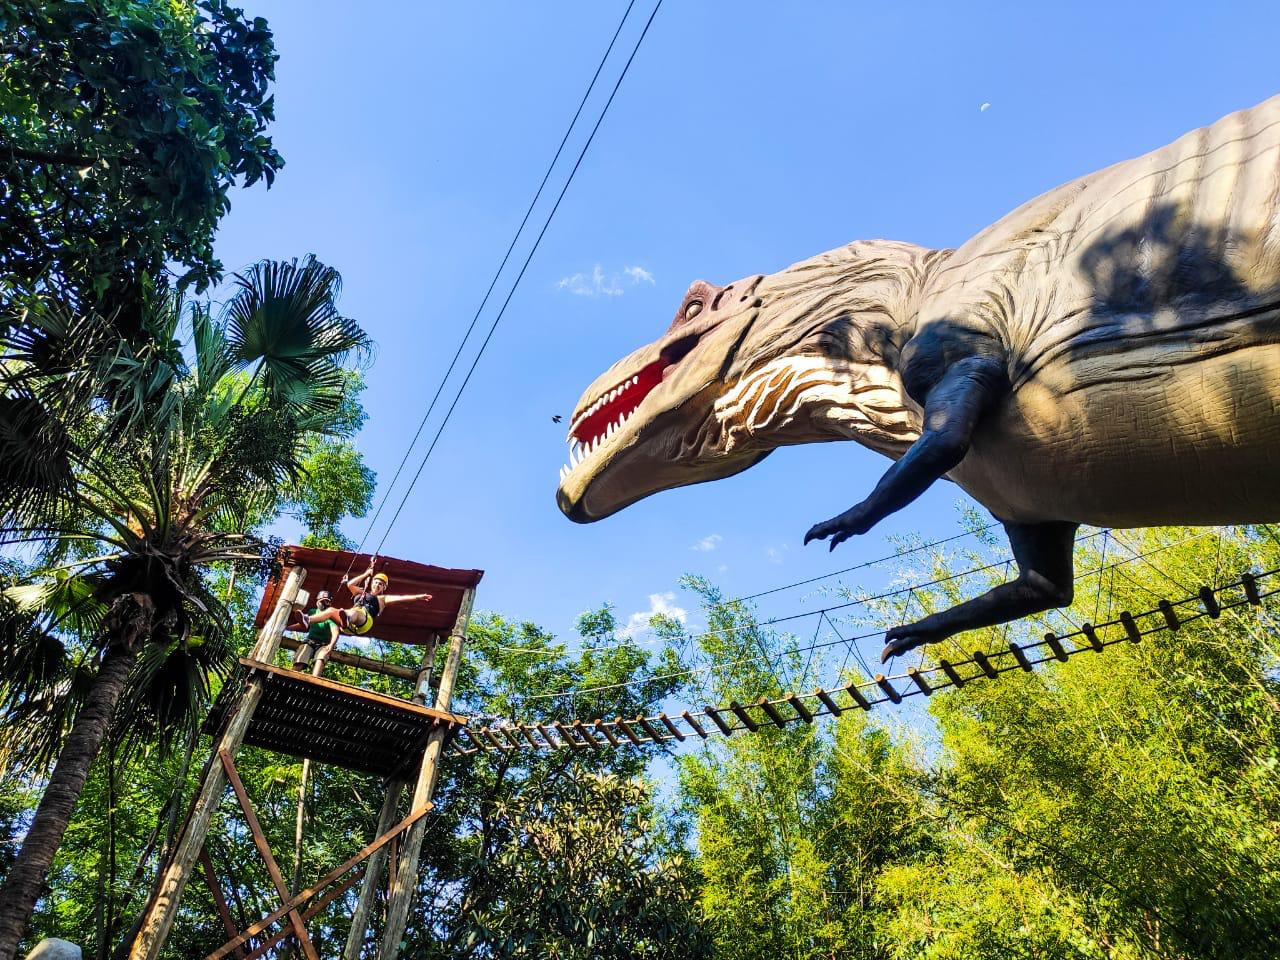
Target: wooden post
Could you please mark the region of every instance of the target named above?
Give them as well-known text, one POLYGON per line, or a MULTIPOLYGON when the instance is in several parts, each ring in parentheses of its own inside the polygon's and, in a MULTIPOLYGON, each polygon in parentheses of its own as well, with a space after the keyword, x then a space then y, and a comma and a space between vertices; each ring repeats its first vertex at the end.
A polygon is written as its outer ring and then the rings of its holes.
MULTIPOLYGON (((358 960, 361 954, 384 865, 390 862, 393 881, 399 858, 383 847, 371 856, 361 885, 359 898, 353 915, 348 937, 343 953, 344 960, 358 960)), ((414 702, 425 705, 430 689, 430 680, 439 634, 433 630, 425 647, 421 664, 415 678, 414 702)), ((383 806, 380 813, 375 835, 380 836, 396 822, 396 813, 405 785, 405 780, 397 779, 387 783, 383 806)))
POLYGON ((416 678, 415 691, 412 697, 413 702, 425 705, 430 696, 430 682, 434 661, 435 653, 439 639, 439 634, 433 631, 428 642, 425 646, 424 656, 416 678))
MULTIPOLYGON (((383 847, 370 856, 360 891, 360 895, 354 912, 343 956, 344 960, 357 960, 361 955, 382 872, 388 856, 387 848, 383 847)), ((397 808, 405 785, 404 780, 393 780, 387 784, 383 805, 380 812, 375 835, 380 837, 396 823, 397 808)))
MULTIPOLYGON (((230 754, 220 750, 219 755, 222 766, 240 805, 256 848, 262 860, 282 902, 287 902, 292 895, 265 838, 254 810, 241 781, 230 754)), ((296 909, 290 909, 287 915, 293 934, 307 960, 318 960, 318 955, 307 934, 300 915, 296 909)))
MULTIPOLYGON (((130 960, 158 960, 177 913, 179 903, 186 884, 203 848, 210 822, 220 802, 227 783, 224 768, 218 763, 211 763, 207 768, 181 836, 163 870, 154 898, 147 908, 143 922, 129 954, 130 960)), ((261 629, 251 655, 253 659, 268 662, 273 660, 307 571, 295 565, 289 571, 282 585, 276 608, 261 629)), ((233 756, 242 742, 263 691, 263 680, 251 675, 236 704, 232 705, 222 733, 213 747, 215 757, 223 752, 233 756)))
MULTIPOLYGON (((379 956, 380 960, 396 960, 405 930, 412 899, 416 886, 420 854, 426 827, 425 820, 419 820, 405 833, 391 887, 386 921, 379 956)), ((448 650, 441 676, 435 709, 448 711, 460 663, 475 595, 473 586, 464 593, 457 617, 450 634, 448 650)), ((431 734, 414 787, 412 809, 418 809, 430 802, 438 776, 439 761, 447 731, 442 724, 431 734)))
MULTIPOLYGON (((202 847, 199 858, 207 884, 214 901, 215 907, 223 923, 225 929, 229 937, 235 939, 238 935, 238 930, 232 918, 227 904, 222 892, 212 863, 206 850, 202 847)), ((241 946, 236 949, 236 955, 242 957, 246 954, 246 949, 241 946)))

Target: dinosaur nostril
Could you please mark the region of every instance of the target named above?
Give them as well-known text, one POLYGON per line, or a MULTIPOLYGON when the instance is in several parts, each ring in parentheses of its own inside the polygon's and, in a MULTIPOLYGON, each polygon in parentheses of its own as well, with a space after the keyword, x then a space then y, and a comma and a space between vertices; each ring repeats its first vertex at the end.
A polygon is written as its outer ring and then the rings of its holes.
POLYGON ((661 351, 660 356, 663 362, 669 365, 674 365, 684 358, 698 343, 699 337, 696 333, 681 338, 665 346, 661 351))

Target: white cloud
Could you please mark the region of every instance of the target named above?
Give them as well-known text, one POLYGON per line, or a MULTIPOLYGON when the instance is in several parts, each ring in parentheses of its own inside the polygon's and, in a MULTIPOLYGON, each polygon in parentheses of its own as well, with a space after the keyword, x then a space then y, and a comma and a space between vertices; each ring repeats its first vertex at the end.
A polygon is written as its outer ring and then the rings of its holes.
POLYGON ((707 552, 714 551, 723 538, 719 533, 713 533, 698 540, 690 549, 701 552, 707 552))
POLYGON ((562 289, 574 294, 584 296, 616 296, 622 294, 623 290, 615 276, 607 278, 600 264, 596 264, 590 274, 577 273, 559 280, 556 285, 557 289, 562 289))
POLYGON ((765 556, 771 563, 780 564, 785 561, 785 554, 791 550, 789 546, 784 544, 781 548, 773 547, 768 547, 765 551, 765 556))
POLYGON ((991 106, 991 102, 983 102, 979 108, 980 112, 986 112, 991 106))
POLYGON ((649 610, 631 613, 625 624, 618 632, 623 637, 633 638, 650 630, 650 619, 656 615, 663 615, 682 624, 687 621, 687 611, 674 604, 675 594, 670 592, 649 595, 649 610))
POLYGON ((602 296, 620 296, 625 292, 624 277, 634 286, 642 282, 652 284, 656 283, 651 273, 639 266, 625 266, 620 274, 616 272, 606 273, 601 264, 596 264, 589 273, 581 272, 564 277, 555 283, 556 289, 565 291, 575 295, 591 297, 602 296))

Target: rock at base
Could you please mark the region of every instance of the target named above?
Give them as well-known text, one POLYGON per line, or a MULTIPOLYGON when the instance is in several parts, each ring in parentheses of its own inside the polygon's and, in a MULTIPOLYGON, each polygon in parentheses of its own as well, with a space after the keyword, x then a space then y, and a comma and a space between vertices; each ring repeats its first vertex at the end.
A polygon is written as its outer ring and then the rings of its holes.
POLYGON ((82 960, 82 948, 70 942, 59 938, 45 938, 28 955, 26 960, 82 960))

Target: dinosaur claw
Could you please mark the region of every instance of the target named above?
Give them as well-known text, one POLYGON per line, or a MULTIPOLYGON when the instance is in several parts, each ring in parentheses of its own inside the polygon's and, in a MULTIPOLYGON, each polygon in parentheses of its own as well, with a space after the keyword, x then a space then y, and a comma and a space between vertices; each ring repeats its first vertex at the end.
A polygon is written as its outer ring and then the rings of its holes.
POLYGON ((934 642, 938 638, 922 631, 917 631, 913 623, 892 628, 885 633, 887 642, 881 653, 881 663, 887 663, 892 657, 900 655, 915 648, 934 642))

